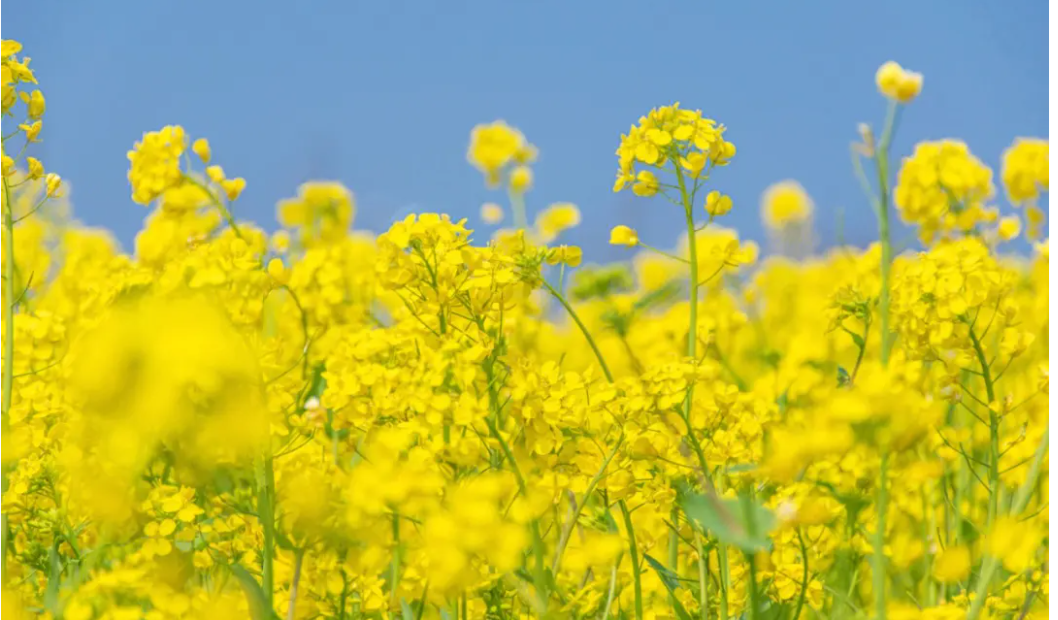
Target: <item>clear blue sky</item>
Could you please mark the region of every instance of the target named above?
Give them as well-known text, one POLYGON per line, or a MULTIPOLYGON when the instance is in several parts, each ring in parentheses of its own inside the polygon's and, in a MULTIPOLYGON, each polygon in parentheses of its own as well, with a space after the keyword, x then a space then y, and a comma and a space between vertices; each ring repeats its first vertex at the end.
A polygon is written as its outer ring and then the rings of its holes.
POLYGON ((604 244, 612 224, 632 224, 651 242, 666 246, 681 225, 673 206, 611 192, 619 134, 652 106, 678 101, 726 124, 739 152, 732 165, 713 175, 713 185, 734 197, 735 209, 726 220, 749 238, 761 239, 758 198, 768 183, 787 178, 798 179, 816 200, 818 237, 825 243, 834 242, 838 209, 844 207, 846 238, 862 244, 875 235, 873 220, 851 172, 848 147, 860 120, 880 126, 885 106, 872 81, 876 68, 889 58, 926 75, 923 95, 906 111, 894 151, 906 155, 917 140, 960 137, 997 172, 1001 151, 1017 136, 1047 136, 1048 5, 1042 0, 988 1, 940 0, 771 2, 729 1, 433 1, 115 0, 88 2, 8 2, 2 36, 22 40, 47 97, 44 143, 38 152, 48 167, 72 181, 74 209, 82 221, 114 230, 127 249, 147 212, 129 199, 126 152, 144 131, 175 123, 211 140, 217 162, 249 182, 236 212, 274 229, 275 203, 310 178, 340 179, 356 193, 359 227, 379 231, 410 211, 444 211, 476 222, 480 203, 503 196, 484 190, 479 173, 464 161, 469 131, 475 124, 501 118, 522 129, 541 151, 529 207, 537 209, 557 200, 579 204, 585 222, 564 240, 584 245, 589 259, 616 258, 624 253, 604 244))

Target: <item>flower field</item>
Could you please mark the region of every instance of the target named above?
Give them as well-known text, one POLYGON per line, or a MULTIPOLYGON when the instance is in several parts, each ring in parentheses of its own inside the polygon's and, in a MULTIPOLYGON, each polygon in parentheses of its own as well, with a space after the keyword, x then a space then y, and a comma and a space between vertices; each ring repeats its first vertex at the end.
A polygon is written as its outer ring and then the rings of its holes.
POLYGON ((25 151, 42 136, 46 102, 19 42, 3 43, 3 614, 11 618, 124 619, 225 618, 719 620, 1043 618, 1048 608, 1048 250, 1044 217, 1049 179, 1047 139, 1013 137, 995 173, 958 140, 921 142, 909 153, 891 152, 892 137, 923 87, 923 76, 888 62, 877 71, 879 124, 860 127, 850 166, 879 225, 877 243, 809 254, 813 203, 796 181, 776 183, 762 196, 761 217, 780 252, 765 255, 723 222, 730 212, 748 208, 724 194, 724 172, 738 163, 737 130, 679 103, 650 110, 602 150, 616 148, 614 190, 673 205, 656 213, 686 226, 680 239, 646 239, 628 225, 596 233, 627 249, 626 262, 599 266, 561 239, 582 218, 575 204, 532 205, 534 144, 502 120, 473 127, 466 156, 498 199, 464 214, 412 214, 376 236, 355 229, 355 194, 337 182, 306 182, 277 206, 277 233, 238 217, 246 181, 221 167, 225 155, 177 124, 148 132, 128 152, 128 191, 150 213, 127 254, 108 233, 75 221, 60 176, 25 151), (913 227, 920 241, 913 250, 896 249, 891 229, 899 220, 913 227), (474 233, 474 222, 506 225, 490 239, 474 233), (1029 240, 1031 256, 1007 249, 1029 240))

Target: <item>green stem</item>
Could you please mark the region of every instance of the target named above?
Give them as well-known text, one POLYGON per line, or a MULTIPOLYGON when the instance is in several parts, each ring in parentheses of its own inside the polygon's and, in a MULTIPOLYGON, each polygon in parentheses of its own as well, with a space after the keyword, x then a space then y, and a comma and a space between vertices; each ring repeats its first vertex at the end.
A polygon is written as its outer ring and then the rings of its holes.
POLYGON ((611 610, 616 593, 616 589, 618 566, 622 557, 619 555, 615 561, 611 570, 611 573, 608 590, 607 599, 604 610, 602 620, 608 620, 609 615, 611 610))
POLYGON ((892 247, 890 225, 890 193, 889 189, 888 152, 895 126, 898 105, 894 100, 890 105, 887 114, 885 127, 875 154, 875 159, 878 177, 879 193, 877 214, 879 222, 879 235, 881 247, 881 288, 880 295, 881 335, 881 360, 884 366, 888 364, 892 341, 890 333, 890 281, 892 257, 892 247))
POLYGON ((561 293, 549 284, 546 280, 542 280, 542 284, 547 291, 559 301, 578 327, 588 342, 595 355, 604 374, 610 383, 614 382, 613 377, 598 346, 586 326, 577 314, 568 301, 561 293))
POLYGON ((273 564, 274 560, 275 518, 275 481, 272 457, 270 453, 263 456, 258 464, 257 481, 257 515, 263 529, 262 570, 262 588, 269 611, 273 611, 274 579, 274 571, 273 564))
POLYGON ((987 527, 991 528, 998 514, 999 481, 999 418, 992 406, 995 401, 994 383, 991 376, 991 370, 981 343, 972 326, 969 330, 969 335, 981 369, 981 373, 985 386, 987 396, 989 420, 990 442, 989 485, 989 502, 987 520, 987 527))
POLYGON ((576 505, 573 513, 561 532, 552 566, 552 574, 557 576, 561 565, 561 561, 574 527, 578 521, 579 517, 605 472, 608 466, 616 454, 623 442, 625 436, 621 435, 611 451, 605 458, 599 469, 590 481, 585 491, 582 501, 576 505))
MULTIPOLYGON (((748 616, 749 620, 757 620, 759 612, 760 599, 757 577, 756 555, 754 551, 745 551, 744 554, 749 567, 749 579, 748 586, 750 607, 748 616)), ((742 504, 747 534, 751 538, 756 537, 756 526, 753 511, 753 506, 752 499, 748 493, 742 495, 742 504)))
POLYGON ((399 580, 400 560, 400 516, 395 510, 392 515, 392 524, 393 550, 391 559, 390 576, 391 604, 395 604, 397 600, 397 593, 399 580))
MULTIPOLYGON (((1034 455, 1028 476, 1018 491, 1013 502, 1010 513, 1010 517, 1017 517, 1026 507, 1034 489, 1039 476, 1043 458, 1047 451, 1049 439, 1049 429, 1046 430, 1034 455)), ((968 612, 967 620, 977 620, 981 613, 987 598, 991 581, 1000 563, 998 559, 990 555, 984 560, 979 577, 974 599, 968 612)))
POLYGON ((643 609, 643 603, 637 545, 630 514, 627 508, 626 502, 622 499, 619 503, 628 536, 633 578, 635 615, 636 620, 642 620, 644 616, 643 609))
POLYGON ((876 530, 873 543, 873 590, 876 616, 876 620, 885 620, 886 614, 886 598, 885 594, 886 582, 885 555, 884 550, 888 496, 887 487, 889 456, 888 452, 883 448, 881 455, 876 505, 877 519, 876 530))
POLYGON ((509 197, 512 209, 514 225, 516 229, 528 229, 527 216, 524 197, 524 193, 511 191, 509 197))
MULTIPOLYGON (((2 383, 2 414, 0 424, 4 433, 8 431, 10 410, 13 396, 14 322, 15 290, 15 270, 13 209, 7 177, 3 176, 4 203, 3 218, 4 235, 6 239, 3 269, 4 280, 3 297, 3 317, 4 329, 2 383)), ((6 584, 7 548, 9 540, 8 516, 5 512, 0 519, 0 574, 0 580, 6 584)), ((8 485, 8 475, 5 467, 2 477, 2 491, 6 494, 8 485)))
POLYGON ((807 547, 805 543, 801 529, 797 528, 797 535, 801 551, 803 568, 801 590, 798 599, 795 612, 793 616, 792 620, 799 620, 801 615, 806 596, 809 580, 809 569, 807 547))

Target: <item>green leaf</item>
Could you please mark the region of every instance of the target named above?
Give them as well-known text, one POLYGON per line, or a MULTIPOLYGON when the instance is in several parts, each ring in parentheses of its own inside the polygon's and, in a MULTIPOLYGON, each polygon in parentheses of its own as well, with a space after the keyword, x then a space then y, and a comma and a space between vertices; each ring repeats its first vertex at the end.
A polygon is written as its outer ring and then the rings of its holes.
POLYGON ((677 597, 675 592, 682 586, 677 575, 648 554, 644 554, 645 559, 655 571, 671 595, 671 601, 677 616, 681 620, 691 620, 691 617, 677 597))
POLYGON ((731 545, 747 552, 753 552, 771 549, 771 543, 767 536, 775 525, 775 518, 772 512, 756 502, 749 502, 749 514, 752 518, 752 524, 747 523, 747 512, 742 503, 747 500, 727 499, 697 494, 686 494, 682 500, 682 507, 688 518, 692 519, 723 543, 731 545))
POLYGON ((402 620, 415 620, 415 615, 411 607, 403 597, 400 602, 401 606, 402 620))
POLYGON ((242 588, 250 608, 251 616, 254 620, 274 620, 274 614, 267 604, 267 600, 261 587, 256 580, 244 567, 237 565, 231 565, 230 569, 242 588))

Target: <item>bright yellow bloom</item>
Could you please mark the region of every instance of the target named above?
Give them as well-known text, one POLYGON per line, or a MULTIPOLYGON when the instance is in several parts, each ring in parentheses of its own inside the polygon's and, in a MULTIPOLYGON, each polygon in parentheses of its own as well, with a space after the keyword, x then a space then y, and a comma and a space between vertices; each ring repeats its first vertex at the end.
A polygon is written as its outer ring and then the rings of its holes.
POLYGON ((635 230, 625 225, 619 225, 612 228, 609 243, 612 245, 624 245, 629 247, 633 247, 639 244, 638 236, 635 230))
POLYGON ((511 191, 518 193, 523 193, 527 191, 531 188, 533 177, 532 171, 528 166, 520 165, 512 169, 509 180, 509 186, 511 191))
POLYGON ((1042 139, 1019 138, 1014 141, 1013 145, 1004 151, 1002 165, 1002 181, 1010 200, 1015 206, 1037 199, 1041 193, 1049 191, 1049 141, 1042 139))
POLYGON ((888 61, 879 68, 876 74, 876 83, 879 90, 882 94, 889 98, 905 104, 917 97, 921 90, 923 81, 922 74, 903 69, 899 64, 893 61, 888 61))
POLYGON ((535 222, 535 226, 540 242, 547 243, 553 240, 561 233, 580 224, 581 216, 579 209, 571 203, 555 203, 539 214, 535 222))
POLYGON ((179 126, 165 126, 161 131, 145 133, 141 142, 136 143, 135 148, 127 153, 130 164, 128 178, 132 188, 132 197, 135 202, 146 205, 153 201, 168 189, 178 184, 183 174, 180 168, 180 159, 186 148, 186 138, 183 128, 179 126))
POLYGON ((802 186, 795 181, 784 181, 770 186, 763 195, 761 203, 761 212, 763 221, 767 227, 773 230, 780 230, 790 225, 803 223, 811 218, 814 210, 814 204, 802 186))
POLYGON ((582 261, 582 251, 580 247, 562 245, 556 248, 552 248, 548 253, 546 260, 548 264, 553 265, 564 264, 570 267, 576 267, 580 265, 582 261))
POLYGON ((727 214, 731 209, 733 204, 730 197, 714 190, 707 195, 705 205, 705 210, 710 216, 717 217, 727 214))
POLYGON ((192 147, 193 152, 200 158, 202 162, 208 164, 211 158, 211 149, 208 140, 204 138, 199 138, 193 142, 192 147))
POLYGON ((998 237, 1004 241, 1009 241, 1017 237, 1021 231, 1021 221, 1019 217, 1015 216, 1008 216, 1000 219, 997 230, 998 237))

